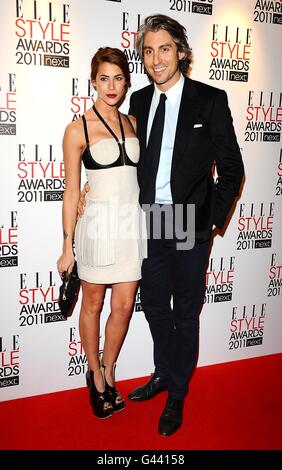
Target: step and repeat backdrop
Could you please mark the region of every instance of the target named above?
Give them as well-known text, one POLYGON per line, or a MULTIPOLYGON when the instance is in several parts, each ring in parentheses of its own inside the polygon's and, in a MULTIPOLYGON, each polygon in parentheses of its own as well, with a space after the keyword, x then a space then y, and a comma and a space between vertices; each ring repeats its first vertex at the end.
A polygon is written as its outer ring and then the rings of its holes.
MULTIPOLYGON (((214 240, 206 276, 206 295, 201 317, 199 366, 224 362, 281 352, 282 305, 282 171, 281 126, 282 117, 281 60, 282 2, 262 0, 146 0, 140 2, 129 0, 0 0, 0 33, 1 55, 0 84, 0 187, 1 195, 0 220, 0 401, 84 386, 87 366, 78 331, 79 301, 72 317, 65 321, 60 313, 57 301, 60 280, 55 266, 62 244, 61 210, 64 187, 64 168, 61 142, 64 130, 69 122, 80 117, 93 103, 95 96, 89 79, 91 58, 100 46, 121 47, 128 59, 132 76, 132 87, 122 107, 122 112, 127 112, 130 92, 149 83, 141 62, 134 48, 137 27, 147 15, 161 13, 171 16, 186 26, 194 57, 191 77, 227 91, 236 131, 246 170, 246 180, 242 192, 224 236, 217 235, 214 240)), ((138 294, 129 331, 118 361, 117 380, 147 375, 153 371, 151 339, 138 294)), ((101 350, 104 342, 103 328, 109 311, 110 289, 108 288, 101 323, 101 350)))

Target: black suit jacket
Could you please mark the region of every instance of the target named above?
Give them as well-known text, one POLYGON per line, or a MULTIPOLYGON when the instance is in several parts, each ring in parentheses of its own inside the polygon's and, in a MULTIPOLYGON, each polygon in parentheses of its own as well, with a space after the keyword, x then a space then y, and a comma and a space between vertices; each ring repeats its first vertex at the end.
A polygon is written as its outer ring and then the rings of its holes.
MULTIPOLYGON (((239 191, 244 172, 243 162, 232 123, 232 119, 225 91, 210 86, 185 77, 183 92, 180 105, 172 160, 171 177, 171 191, 174 204, 195 204, 196 241, 201 242, 209 239, 213 224, 219 228, 223 227, 230 209, 239 191), (214 162, 216 162, 218 178, 215 184, 212 171, 214 162), (193 127, 198 123, 202 127, 193 127)), ((146 158, 146 143, 147 125, 150 107, 154 89, 153 84, 131 94, 129 113, 137 118, 137 133, 140 143, 140 159, 138 169, 138 180, 140 187, 146 185, 147 177, 144 165, 146 158)), ((145 201, 140 200, 141 204, 145 201)))

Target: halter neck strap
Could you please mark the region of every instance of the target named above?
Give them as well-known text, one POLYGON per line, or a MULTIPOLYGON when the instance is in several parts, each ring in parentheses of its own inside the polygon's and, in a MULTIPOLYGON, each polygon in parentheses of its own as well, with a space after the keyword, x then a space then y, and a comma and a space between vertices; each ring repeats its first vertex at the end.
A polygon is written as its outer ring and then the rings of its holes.
MULTIPOLYGON (((116 135, 101 115, 96 108, 94 104, 93 105, 93 110, 98 117, 104 125, 106 128, 115 139, 118 142, 116 143, 120 143, 120 141, 116 135)), ((118 115, 120 128, 121 132, 122 139, 123 143, 125 139, 124 129, 123 128, 121 119, 119 111, 118 110, 118 115)))

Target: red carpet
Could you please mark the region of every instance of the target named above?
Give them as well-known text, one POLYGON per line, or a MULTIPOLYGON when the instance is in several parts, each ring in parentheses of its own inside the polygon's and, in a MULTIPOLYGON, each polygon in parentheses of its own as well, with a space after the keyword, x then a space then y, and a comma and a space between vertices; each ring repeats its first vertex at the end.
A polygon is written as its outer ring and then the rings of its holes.
MULTIPOLYGON (((93 416, 88 399, 88 392, 86 388, 0 403, 1 429, 0 449, 24 449, 56 449, 105 449, 147 449, 170 449, 253 450, 282 449, 282 403, 281 399, 282 379, 282 354, 278 354, 229 363, 198 368, 195 373, 185 405, 183 426, 177 433, 168 438, 159 436, 157 432, 158 420, 166 399, 166 392, 147 402, 139 403, 127 402, 127 409, 106 420, 98 420, 93 416)), ((125 397, 131 389, 142 384, 143 378, 119 382, 119 389, 125 397)))

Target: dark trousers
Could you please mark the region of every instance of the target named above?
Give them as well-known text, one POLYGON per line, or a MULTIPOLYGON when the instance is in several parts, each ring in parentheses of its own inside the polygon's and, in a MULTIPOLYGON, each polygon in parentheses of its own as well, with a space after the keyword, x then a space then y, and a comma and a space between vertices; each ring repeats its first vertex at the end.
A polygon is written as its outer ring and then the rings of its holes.
POLYGON ((205 291, 205 275, 209 253, 209 242, 197 244, 191 250, 181 251, 176 249, 177 238, 167 239, 163 235, 161 239, 148 239, 148 258, 143 261, 140 293, 142 307, 149 325, 153 340, 155 371, 159 376, 168 377, 168 391, 171 398, 183 399, 187 392, 190 379, 197 362, 199 341, 199 316, 205 291))

